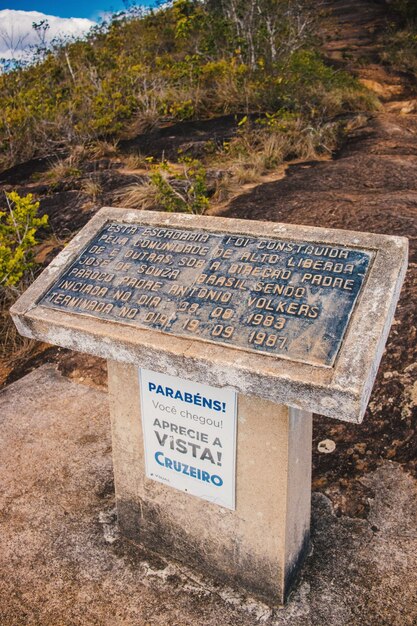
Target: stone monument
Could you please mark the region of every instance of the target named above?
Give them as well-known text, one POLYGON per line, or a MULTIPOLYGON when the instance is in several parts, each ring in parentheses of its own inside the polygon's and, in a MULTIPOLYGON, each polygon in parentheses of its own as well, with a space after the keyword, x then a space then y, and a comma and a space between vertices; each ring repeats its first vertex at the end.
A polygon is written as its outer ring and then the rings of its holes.
POLYGON ((341 420, 361 423, 387 337, 407 265, 407 239, 397 237, 264 222, 102 208, 12 307, 12 315, 20 334, 107 359, 118 519, 121 532, 128 538, 276 604, 283 603, 305 556, 309 541, 310 518, 312 411, 341 420))

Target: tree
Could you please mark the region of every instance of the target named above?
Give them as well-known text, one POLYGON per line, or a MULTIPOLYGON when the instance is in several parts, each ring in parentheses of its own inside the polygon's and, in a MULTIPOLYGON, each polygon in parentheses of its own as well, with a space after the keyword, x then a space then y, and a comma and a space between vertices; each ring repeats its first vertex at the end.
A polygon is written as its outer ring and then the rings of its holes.
POLYGON ((227 20, 231 27, 235 43, 238 47, 243 61, 248 64, 250 68, 254 69, 260 64, 270 67, 279 60, 284 54, 288 55, 303 46, 308 35, 308 27, 312 22, 312 13, 308 10, 309 2, 302 0, 207 0, 206 5, 209 12, 227 20))

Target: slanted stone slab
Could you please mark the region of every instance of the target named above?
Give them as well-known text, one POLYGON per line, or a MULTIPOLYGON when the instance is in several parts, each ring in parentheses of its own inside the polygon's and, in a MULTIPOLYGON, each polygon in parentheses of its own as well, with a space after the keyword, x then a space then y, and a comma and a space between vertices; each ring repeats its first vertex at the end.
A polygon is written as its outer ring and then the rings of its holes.
POLYGON ((402 238, 289 225, 106 208, 101 210, 16 303, 11 312, 21 334, 108 359, 114 462, 119 524, 124 535, 251 591, 273 603, 283 603, 304 557, 309 542, 312 411, 351 422, 361 422, 391 323, 406 268, 408 242, 402 238), (210 438, 204 425, 215 422, 203 407, 220 411, 219 434, 210 438), (239 394, 237 404, 229 394, 227 403, 214 398, 221 388, 230 388, 239 394), (166 382, 140 385, 145 369, 166 382), (194 413, 185 412, 177 402, 194 403, 194 413), (149 449, 149 436, 158 449, 149 449))
POLYGON ((221 387, 228 385, 245 394, 348 421, 361 422, 394 313, 407 263, 407 242, 405 238, 292 225, 104 208, 91 220, 17 302, 11 312, 22 335, 118 361, 158 370, 221 387))

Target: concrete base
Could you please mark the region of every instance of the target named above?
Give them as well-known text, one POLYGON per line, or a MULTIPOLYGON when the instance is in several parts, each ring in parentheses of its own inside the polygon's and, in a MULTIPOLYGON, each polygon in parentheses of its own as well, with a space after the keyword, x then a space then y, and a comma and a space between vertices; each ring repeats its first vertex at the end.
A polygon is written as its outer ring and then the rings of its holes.
POLYGON ((240 395, 238 401, 238 420, 236 486, 236 511, 231 511, 146 478, 145 471, 138 371, 136 366, 108 361, 109 396, 113 438, 113 456, 118 516, 121 532, 130 539, 140 542, 160 553, 167 555, 218 579, 239 586, 275 604, 283 604, 306 551, 309 540, 311 488, 311 465, 312 417, 311 413, 240 395))

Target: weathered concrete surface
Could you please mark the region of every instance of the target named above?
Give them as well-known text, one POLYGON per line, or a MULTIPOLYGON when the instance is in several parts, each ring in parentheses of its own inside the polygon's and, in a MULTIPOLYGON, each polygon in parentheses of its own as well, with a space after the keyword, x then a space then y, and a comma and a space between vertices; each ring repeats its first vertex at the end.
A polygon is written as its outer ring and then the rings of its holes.
POLYGON ((75 625, 158 626, 249 626, 261 621, 269 626, 346 626, 410 626, 417 622, 417 603, 415 598, 417 545, 416 533, 417 493, 416 483, 395 464, 387 463, 363 479, 374 494, 368 519, 335 518, 324 495, 313 497, 313 549, 304 568, 299 585, 286 608, 273 614, 268 608, 224 587, 215 586, 211 581, 190 576, 184 569, 143 552, 135 558, 132 550, 118 539, 114 523, 110 431, 106 394, 62 378, 52 366, 44 366, 4 390, 0 396, 0 472, 1 478, 0 549, 0 623, 4 626, 71 626, 75 625))

